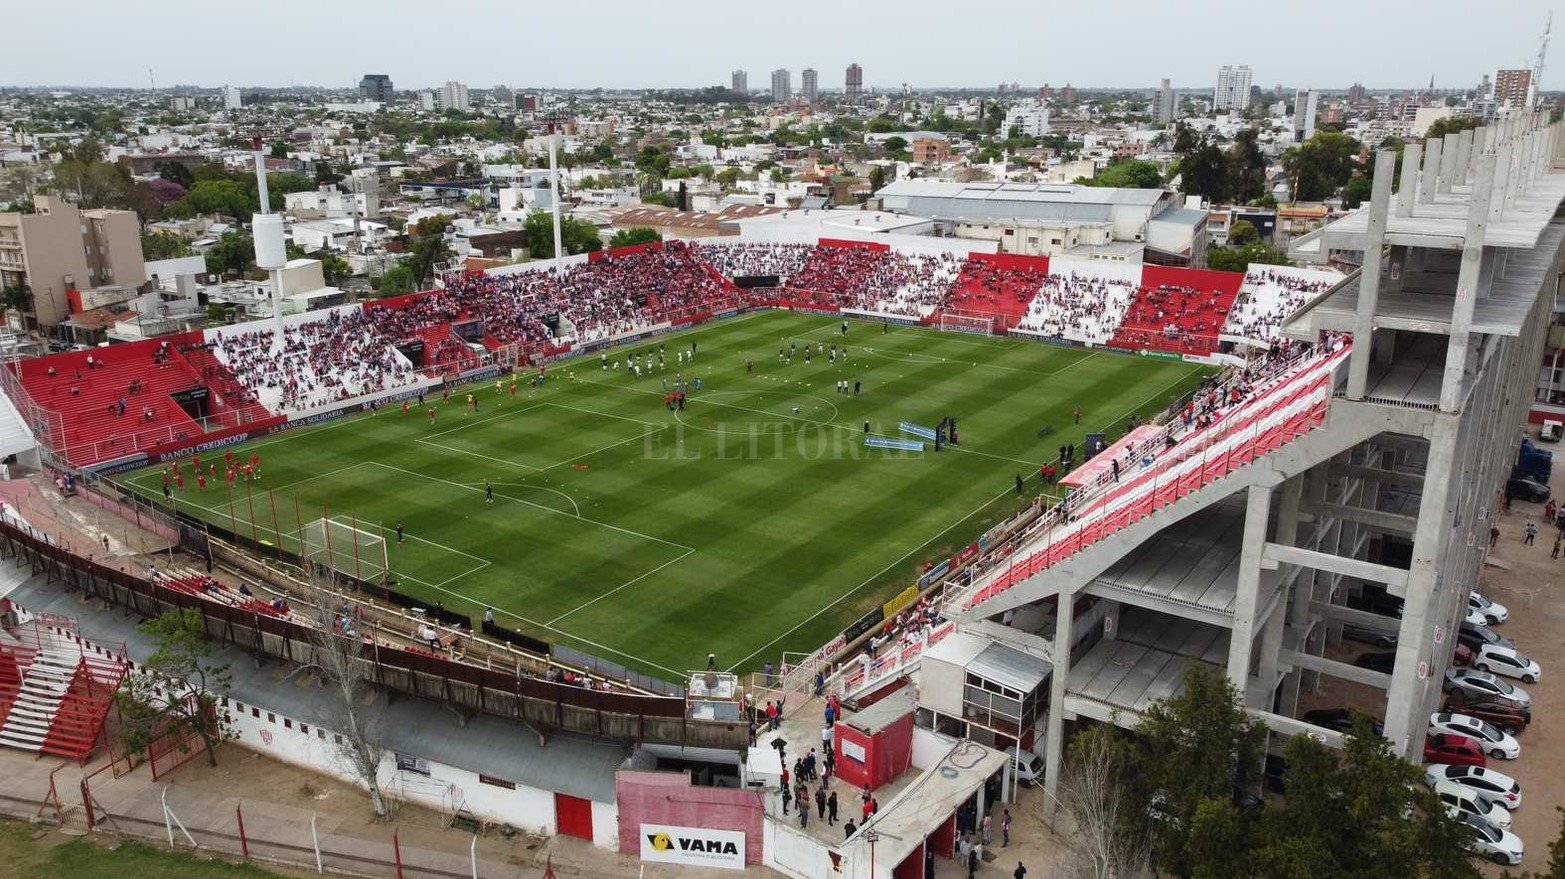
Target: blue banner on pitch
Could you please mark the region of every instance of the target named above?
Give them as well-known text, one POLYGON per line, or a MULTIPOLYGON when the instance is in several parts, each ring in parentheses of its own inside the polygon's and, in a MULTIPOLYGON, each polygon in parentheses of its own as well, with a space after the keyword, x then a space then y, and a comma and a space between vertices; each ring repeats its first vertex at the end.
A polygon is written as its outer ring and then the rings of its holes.
POLYGON ((911 451, 924 451, 925 445, 922 441, 901 439, 877 436, 867 436, 864 441, 864 445, 869 447, 884 448, 911 451))
POLYGON ((920 437, 926 440, 933 441, 936 437, 936 433, 935 429, 907 421, 901 421, 899 427, 900 430, 905 433, 920 437))

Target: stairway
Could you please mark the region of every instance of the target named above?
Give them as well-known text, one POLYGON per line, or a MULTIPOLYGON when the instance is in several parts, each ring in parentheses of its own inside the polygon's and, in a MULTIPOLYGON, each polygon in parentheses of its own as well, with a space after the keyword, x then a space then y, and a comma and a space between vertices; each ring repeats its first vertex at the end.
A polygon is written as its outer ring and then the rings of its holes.
POLYGON ((14 405, 7 395, 0 393, 0 458, 27 451, 38 445, 31 431, 14 405))
POLYGON ((55 644, 45 643, 22 671, 20 688, 0 728, 0 745, 42 753, 51 727, 70 688, 81 660, 80 650, 73 646, 69 649, 55 644))

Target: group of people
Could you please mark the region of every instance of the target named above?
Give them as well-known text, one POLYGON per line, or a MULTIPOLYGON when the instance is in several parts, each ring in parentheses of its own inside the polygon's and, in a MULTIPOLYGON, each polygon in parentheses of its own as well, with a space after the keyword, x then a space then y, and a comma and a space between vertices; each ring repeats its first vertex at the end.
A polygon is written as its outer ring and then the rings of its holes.
POLYGON ((330 310, 323 318, 284 325, 280 348, 272 328, 217 334, 212 350, 243 384, 261 393, 262 400, 280 408, 297 411, 408 385, 418 376, 411 363, 395 349, 373 311, 348 308, 330 310))
POLYGON ((1136 283, 1122 278, 1088 275, 1073 271, 1067 274, 1050 273, 1044 277, 1042 286, 1029 304, 1025 316, 1018 324, 1020 328, 1074 341, 1100 343, 1106 342, 1118 327, 1138 288, 1136 283))
POLYGON ((1334 283, 1331 277, 1317 270, 1253 266, 1248 272, 1239 298, 1223 326, 1223 333, 1257 340, 1268 344, 1277 342, 1282 321, 1312 297, 1327 290, 1334 283))
POLYGON ((1127 348, 1143 348, 1193 354, 1210 354, 1217 346, 1217 336, 1225 321, 1234 296, 1219 290, 1203 289, 1185 285, 1162 284, 1155 287, 1139 287, 1111 340, 1111 344, 1127 348))

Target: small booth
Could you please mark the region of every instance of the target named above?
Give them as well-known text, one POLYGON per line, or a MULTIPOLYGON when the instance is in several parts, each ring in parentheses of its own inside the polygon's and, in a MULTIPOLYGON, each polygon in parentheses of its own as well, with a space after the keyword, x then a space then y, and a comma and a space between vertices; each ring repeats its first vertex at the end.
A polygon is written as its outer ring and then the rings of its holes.
POLYGON ((909 768, 912 754, 913 717, 915 706, 914 694, 903 688, 835 725, 833 736, 837 776, 850 785, 873 790, 887 783, 909 768))

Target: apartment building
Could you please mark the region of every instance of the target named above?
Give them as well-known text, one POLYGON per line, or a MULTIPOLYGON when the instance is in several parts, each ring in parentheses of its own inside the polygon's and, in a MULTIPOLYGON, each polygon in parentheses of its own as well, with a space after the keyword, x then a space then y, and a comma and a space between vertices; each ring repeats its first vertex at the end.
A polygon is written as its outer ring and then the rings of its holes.
POLYGON ((28 318, 42 328, 55 327, 67 319, 71 311, 68 291, 111 286, 138 287, 147 281, 137 216, 131 211, 100 209, 83 211, 55 196, 34 196, 35 213, 0 213, 0 287, 26 286, 32 295, 32 308, 28 318))

